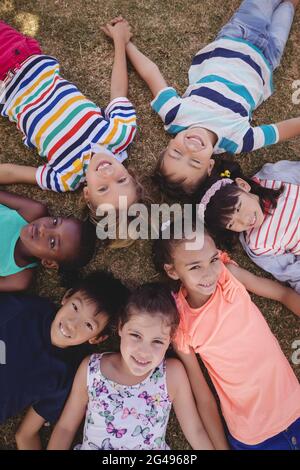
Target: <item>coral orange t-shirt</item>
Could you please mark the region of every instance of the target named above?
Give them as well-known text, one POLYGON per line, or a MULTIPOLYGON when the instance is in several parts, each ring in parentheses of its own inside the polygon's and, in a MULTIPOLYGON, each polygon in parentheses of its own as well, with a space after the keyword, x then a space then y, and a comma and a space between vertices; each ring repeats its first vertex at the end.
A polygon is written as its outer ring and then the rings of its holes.
MULTIPOLYGON (((205 305, 197 309, 192 308, 187 304, 185 288, 181 288, 175 298, 181 319, 175 342, 180 351, 188 353, 190 347, 200 355, 209 373, 220 399, 223 414, 230 432, 236 439, 249 445, 255 445, 283 431, 300 416, 300 384, 263 316, 251 299, 245 288, 228 270, 223 263, 223 269, 214 293, 205 305)), ((223 262, 229 262, 224 253, 221 258, 223 262)))

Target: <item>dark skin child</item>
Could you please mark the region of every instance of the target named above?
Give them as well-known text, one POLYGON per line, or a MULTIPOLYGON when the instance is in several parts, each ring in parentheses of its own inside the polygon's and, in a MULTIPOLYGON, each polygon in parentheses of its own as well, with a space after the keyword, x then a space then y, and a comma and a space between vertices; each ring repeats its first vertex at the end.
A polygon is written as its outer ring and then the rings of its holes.
MULTIPOLYGON (((21 231, 20 236, 15 247, 14 258, 17 265, 22 267, 37 261, 40 261, 44 267, 57 269, 62 262, 70 262, 79 249, 80 243, 80 221, 74 218, 49 217, 47 207, 43 204, 32 200, 6 191, 0 191, 0 204, 4 205, 18 212, 28 223, 21 231)), ((0 277, 0 291, 18 291, 27 289, 32 281, 34 271, 31 267, 18 273, 3 277, 0 277)))

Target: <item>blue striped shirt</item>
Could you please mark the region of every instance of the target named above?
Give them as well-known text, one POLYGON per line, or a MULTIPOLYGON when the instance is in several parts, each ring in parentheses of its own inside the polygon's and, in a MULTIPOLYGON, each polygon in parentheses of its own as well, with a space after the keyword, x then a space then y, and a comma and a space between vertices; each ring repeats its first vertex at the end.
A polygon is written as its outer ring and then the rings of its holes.
POLYGON ((210 44, 196 54, 189 71, 189 86, 181 98, 174 88, 168 87, 160 91, 151 104, 153 108, 161 117, 168 132, 174 134, 191 127, 203 127, 215 133, 218 139, 214 149, 214 154, 228 152, 233 154, 243 152, 247 152, 276 143, 279 137, 277 126, 273 124, 253 127, 250 122, 253 111, 273 93, 272 76, 272 71, 267 61, 261 52, 253 45, 243 40, 232 38, 222 38, 210 44))

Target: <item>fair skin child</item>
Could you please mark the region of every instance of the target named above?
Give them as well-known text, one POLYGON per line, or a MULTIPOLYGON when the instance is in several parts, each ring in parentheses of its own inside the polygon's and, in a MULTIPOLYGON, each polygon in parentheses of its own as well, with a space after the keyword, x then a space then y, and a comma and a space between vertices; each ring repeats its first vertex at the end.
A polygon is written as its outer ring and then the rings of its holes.
MULTIPOLYGON (((217 136, 208 129, 200 127, 192 127, 178 133, 170 142, 165 150, 162 162, 161 170, 170 182, 181 182, 185 190, 191 191, 202 182, 210 175, 214 162, 212 158, 213 153, 213 149, 217 141, 217 136)), ((145 55, 130 41, 126 44, 126 50, 127 56, 135 69, 140 76, 146 83, 154 97, 168 85, 157 65, 145 55)), ((276 123, 279 135, 279 142, 284 141, 300 135, 300 118, 298 117, 276 123)), ((293 0, 292 2, 295 8, 298 6, 299 0, 293 0)))
POLYGON ((235 181, 236 185, 239 187, 240 191, 238 198, 238 201, 234 209, 231 219, 226 226, 226 229, 236 232, 241 232, 249 230, 253 228, 259 228, 262 224, 264 220, 264 214, 261 208, 259 201, 259 197, 256 195, 251 193, 251 187, 246 181, 241 178, 236 178, 235 181))
MULTIPOLYGON (((133 179, 124 166, 113 157, 104 153, 98 153, 93 155, 86 173, 86 185, 83 190, 84 199, 95 211, 100 204, 110 204, 118 208, 118 200, 119 196, 126 196, 129 205, 135 202, 137 196, 136 191, 136 185, 133 179)), ((126 56, 125 48, 132 35, 128 23, 115 18, 102 29, 113 40, 115 52, 114 60, 111 79, 111 85, 110 100, 120 97, 127 96, 128 88, 128 80, 126 56)), ((21 165, 9 164, 0 164, 0 184, 11 184, 20 183, 37 184, 36 179, 36 172, 37 168, 21 165)))
MULTIPOLYGON (((175 280, 180 280, 187 293, 186 299, 191 308, 199 308, 206 304, 215 292, 222 267, 218 251, 212 238, 206 234, 204 238, 204 245, 195 250, 188 249, 184 240, 172 247, 172 264, 164 264, 164 269, 169 277, 175 280)), ((222 425, 215 400, 207 385, 196 358, 195 353, 191 347, 189 354, 182 353, 175 347, 176 351, 184 364, 188 373, 200 416, 209 435, 216 449, 223 448, 226 442, 222 425)), ((284 286, 277 282, 257 276, 242 268, 228 263, 227 267, 236 278, 245 286, 248 291, 260 296, 279 301, 294 313, 300 317, 300 296, 294 290, 284 286)))
MULTIPOLYGON (((107 336, 101 334, 108 322, 108 315, 104 312, 97 312, 95 306, 82 291, 78 291, 74 293, 67 292, 62 300, 60 309, 57 313, 51 325, 50 333, 52 344, 57 347, 62 348, 78 345, 88 342, 91 344, 98 344, 106 340, 107 336)), ((40 430, 45 423, 45 419, 36 412, 33 407, 30 407, 19 427, 16 434, 16 442, 19 450, 39 450, 42 448, 39 433, 40 430)))
MULTIPOLYGON (((126 385, 135 385, 143 381, 162 361, 170 342, 171 328, 160 314, 155 315, 144 312, 132 312, 128 321, 118 329, 121 341, 119 353, 106 354, 101 361, 102 372, 109 380, 126 385)), ((177 359, 167 359, 167 382, 168 392, 178 420, 185 435, 191 446, 195 449, 214 449, 205 431, 199 418, 187 376, 182 364, 177 359)), ((86 382, 87 370, 89 358, 86 358, 82 363, 75 378, 71 394, 64 410, 54 430, 47 449, 69 449, 79 426, 84 416, 88 401, 86 382)))
MULTIPOLYGON (((14 258, 17 265, 21 267, 30 264, 39 260, 44 267, 57 269, 60 263, 74 260, 74 255, 80 248, 80 221, 74 218, 49 217, 47 208, 43 204, 21 196, 4 191, 0 191, 0 203, 18 212, 28 223, 21 231, 20 235, 15 247, 14 258)), ((29 287, 32 280, 34 271, 31 267, 18 273, 7 276, 0 276, 0 291, 6 292, 24 290, 29 287)))

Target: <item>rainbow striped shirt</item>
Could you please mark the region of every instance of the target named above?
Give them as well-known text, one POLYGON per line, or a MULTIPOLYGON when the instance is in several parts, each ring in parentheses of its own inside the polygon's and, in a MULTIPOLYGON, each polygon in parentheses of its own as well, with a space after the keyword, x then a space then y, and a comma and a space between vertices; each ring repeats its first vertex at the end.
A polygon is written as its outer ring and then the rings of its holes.
POLYGON ((109 150, 121 161, 126 157, 125 149, 133 140, 136 130, 136 114, 132 104, 126 97, 120 97, 113 100, 105 109, 101 109, 81 93, 76 86, 61 77, 59 64, 55 58, 44 55, 35 55, 26 60, 6 86, 4 104, 0 105, 1 115, 16 123, 18 128, 23 134, 23 140, 25 145, 30 148, 36 148, 40 156, 45 157, 48 162, 38 168, 36 174, 37 183, 41 188, 61 192, 76 190, 85 180, 85 173, 91 158, 93 145, 97 144, 104 145, 109 150))

